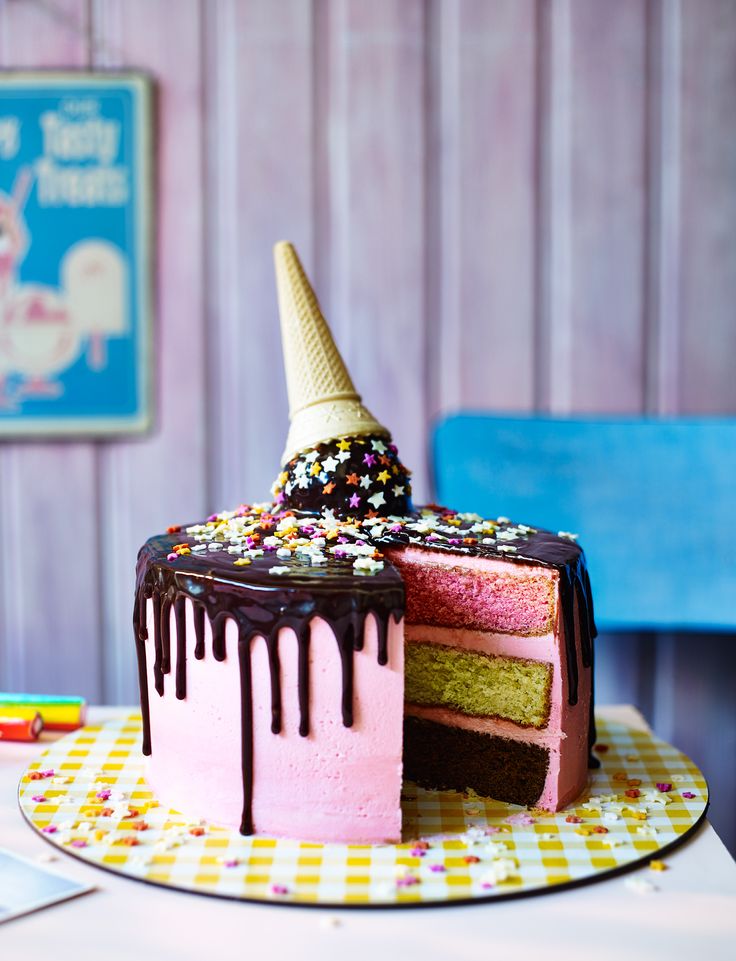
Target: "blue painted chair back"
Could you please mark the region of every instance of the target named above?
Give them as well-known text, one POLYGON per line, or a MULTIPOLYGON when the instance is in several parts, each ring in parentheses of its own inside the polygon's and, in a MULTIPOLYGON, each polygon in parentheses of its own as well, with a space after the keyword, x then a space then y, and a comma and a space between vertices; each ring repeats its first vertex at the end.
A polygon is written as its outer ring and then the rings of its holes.
POLYGON ((498 516, 556 531, 577 532, 588 559, 599 627, 608 630, 736 630, 736 419, 566 419, 536 416, 495 416, 469 413, 451 416, 438 423, 433 436, 436 501, 454 509, 498 516))

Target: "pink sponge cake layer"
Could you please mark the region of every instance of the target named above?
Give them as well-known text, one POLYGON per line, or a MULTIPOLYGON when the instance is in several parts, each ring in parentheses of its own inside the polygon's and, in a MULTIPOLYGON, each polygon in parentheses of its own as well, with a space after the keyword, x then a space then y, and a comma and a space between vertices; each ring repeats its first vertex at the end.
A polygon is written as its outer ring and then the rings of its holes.
POLYGON ((387 555, 400 571, 407 591, 407 622, 524 634, 544 634, 550 630, 555 621, 558 574, 554 569, 515 564, 481 557, 444 556, 426 549, 388 549, 387 555))

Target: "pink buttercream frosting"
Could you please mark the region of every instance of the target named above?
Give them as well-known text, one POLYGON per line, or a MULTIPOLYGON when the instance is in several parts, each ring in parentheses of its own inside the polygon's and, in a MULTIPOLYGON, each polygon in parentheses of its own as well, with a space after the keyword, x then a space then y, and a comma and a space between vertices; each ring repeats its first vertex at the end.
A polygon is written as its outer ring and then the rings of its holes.
MULTIPOLYGON (((283 701, 282 730, 278 735, 271 732, 271 692, 266 645, 261 637, 252 641, 253 715, 253 815, 255 832, 305 840, 369 842, 397 841, 402 833, 400 807, 403 698, 403 623, 389 623, 388 665, 377 663, 377 631, 371 615, 366 624, 364 649, 354 654, 354 725, 344 728, 341 713, 341 665, 337 643, 330 627, 318 617, 311 621, 310 648, 310 734, 300 737, 297 683, 297 642, 292 630, 284 627, 279 638, 283 701)), ((194 660, 194 629, 191 605, 187 600, 187 694, 184 700, 175 699, 173 679, 176 668, 176 627, 172 613, 172 674, 167 676, 164 697, 157 696, 153 684, 153 642, 146 642, 149 677, 152 754, 147 763, 147 778, 160 802, 182 809, 184 815, 238 828, 243 806, 241 758, 240 687, 235 623, 227 624, 225 661, 213 659, 209 623, 206 627, 204 660, 194 660)))

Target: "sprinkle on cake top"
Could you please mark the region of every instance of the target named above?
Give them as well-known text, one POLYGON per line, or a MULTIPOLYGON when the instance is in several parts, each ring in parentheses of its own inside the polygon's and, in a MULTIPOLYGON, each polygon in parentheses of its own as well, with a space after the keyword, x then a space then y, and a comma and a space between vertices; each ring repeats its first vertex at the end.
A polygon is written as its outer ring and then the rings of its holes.
POLYGON ((276 504, 283 508, 319 513, 324 509, 336 512, 340 515, 373 518, 392 515, 405 515, 412 512, 410 472, 399 460, 397 448, 384 437, 378 436, 345 437, 330 441, 297 455, 286 464, 273 486, 272 491, 276 504))
POLYGON ((204 559, 216 554, 220 563, 229 555, 235 568, 246 568, 253 564, 275 576, 297 574, 302 577, 339 568, 341 573, 374 574, 384 568, 383 548, 408 545, 460 555, 477 555, 553 565, 574 563, 581 552, 572 535, 562 532, 557 535, 522 524, 512 524, 507 518, 485 519, 474 513, 463 513, 432 505, 404 514, 339 515, 335 510, 326 507, 320 515, 284 508, 276 504, 255 504, 212 515, 204 523, 168 529, 172 543, 166 559, 172 563, 185 556, 194 555, 204 559))

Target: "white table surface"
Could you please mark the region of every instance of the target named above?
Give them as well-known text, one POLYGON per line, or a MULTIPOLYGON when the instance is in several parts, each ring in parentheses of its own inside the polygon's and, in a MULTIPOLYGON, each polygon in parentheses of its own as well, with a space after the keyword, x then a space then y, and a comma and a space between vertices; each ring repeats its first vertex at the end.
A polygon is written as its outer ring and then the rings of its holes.
MULTIPOLYGON (((736 959, 736 865, 708 822, 689 840, 665 858, 670 870, 657 874, 646 868, 576 889, 500 903, 417 909, 336 910, 247 904, 168 890, 119 877, 60 854, 49 867, 99 888, 91 894, 0 925, 0 959, 76 959, 136 959, 216 961, 235 959, 306 961, 336 957, 349 961, 488 959, 529 961, 584 958, 625 961, 635 958, 722 961, 736 959), (653 881, 659 890, 643 896, 626 885, 626 879, 638 875, 653 881)), ((17 806, 17 783, 24 768, 43 750, 44 740, 36 744, 0 744, 0 845, 34 860, 54 851, 25 824, 17 806)), ((644 720, 631 706, 601 708, 604 717, 644 727, 644 720)), ((125 709, 98 708, 90 712, 93 723, 122 715, 125 709)))

